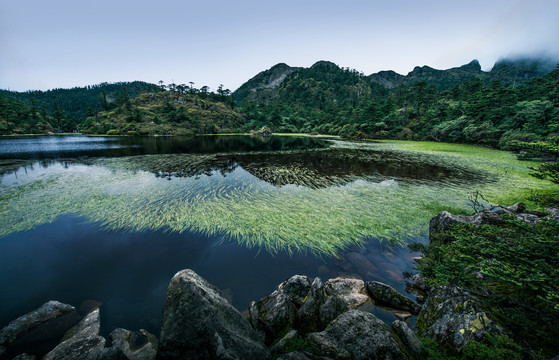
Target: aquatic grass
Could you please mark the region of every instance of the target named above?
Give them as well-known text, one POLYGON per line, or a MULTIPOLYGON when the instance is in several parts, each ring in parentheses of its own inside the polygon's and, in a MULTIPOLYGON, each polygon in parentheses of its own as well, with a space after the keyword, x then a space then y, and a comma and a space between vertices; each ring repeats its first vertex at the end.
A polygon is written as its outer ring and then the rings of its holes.
MULTIPOLYGON (((98 223, 104 228, 125 231, 148 231, 161 230, 175 232, 195 231, 203 234, 224 236, 224 241, 236 241, 243 246, 260 248, 271 253, 311 253, 321 256, 334 256, 351 246, 360 245, 365 236, 401 243, 410 238, 425 238, 429 219, 441 210, 450 210, 464 213, 468 211, 468 194, 477 190, 494 199, 513 198, 527 189, 551 189, 544 181, 526 176, 525 164, 494 150, 464 148, 460 145, 435 145, 419 143, 359 143, 335 142, 334 148, 391 151, 409 158, 411 154, 421 162, 443 165, 472 178, 462 184, 457 179, 432 181, 402 178, 387 178, 379 175, 361 176, 348 176, 341 181, 335 176, 323 177, 303 166, 281 166, 264 175, 284 173, 294 182, 307 185, 289 185, 275 186, 241 167, 228 164, 224 168, 216 155, 151 155, 90 161, 89 166, 77 165, 46 172, 32 181, 0 186, 0 235, 30 229, 40 224, 54 221, 61 214, 74 213, 98 223), (153 176, 164 168, 164 175, 153 176), (181 172, 192 175, 173 176, 181 172)), ((283 155, 292 157, 294 152, 285 151, 283 155)))

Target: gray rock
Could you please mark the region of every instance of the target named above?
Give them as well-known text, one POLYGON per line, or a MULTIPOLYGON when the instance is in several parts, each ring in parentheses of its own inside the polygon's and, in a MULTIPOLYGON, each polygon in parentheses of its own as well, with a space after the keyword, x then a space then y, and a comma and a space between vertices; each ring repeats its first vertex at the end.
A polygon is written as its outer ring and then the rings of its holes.
POLYGON ((302 305, 308 293, 311 289, 311 282, 307 276, 299 275, 295 275, 290 278, 284 282, 279 285, 278 289, 284 292, 292 303, 298 308, 302 305))
POLYGON ((429 229, 429 234, 430 238, 434 235, 438 233, 449 229, 450 226, 460 224, 470 224, 474 225, 491 224, 502 224, 503 221, 496 212, 493 212, 488 210, 484 210, 471 216, 459 215, 454 215, 446 211, 441 212, 435 217, 430 220, 429 229))
POLYGON ((499 207, 493 211, 496 213, 499 214, 516 214, 524 212, 526 208, 525 207, 525 203, 521 202, 519 202, 515 204, 507 207, 499 207))
POLYGON ((306 297, 304 302, 297 312, 296 323, 296 327, 301 335, 305 335, 310 332, 315 332, 323 329, 319 329, 319 313, 320 307, 325 303, 325 296, 324 285, 320 278, 316 277, 311 285, 311 289, 306 297))
POLYGON ((416 335, 409 327, 404 321, 397 320, 392 323, 392 328, 396 335, 397 335, 413 354, 420 355, 422 345, 420 341, 416 335))
POLYGON ((57 301, 49 301, 37 309, 26 314, 11 322, 0 331, 0 345, 8 345, 13 342, 19 337, 28 333, 42 324, 46 323, 67 314, 75 314, 75 309, 73 306, 61 303, 57 301))
POLYGON ((365 283, 360 279, 334 278, 327 281, 324 285, 325 300, 319 309, 319 317, 321 328, 323 328, 328 325, 331 321, 337 318, 340 314, 349 310, 355 309, 366 302, 371 301, 365 290, 365 283))
POLYGON ((504 334, 503 329, 492 320, 481 306, 481 302, 467 291, 451 286, 445 286, 432 289, 418 317, 416 324, 419 335, 433 338, 443 347, 455 352, 460 351, 469 341, 481 341, 489 334, 504 334))
POLYGON ((55 301, 49 301, 41 306, 41 307, 26 314, 13 321, 0 331, 0 347, 4 349, 4 355, 0 350, 0 359, 11 358, 22 353, 32 354, 41 356, 53 349, 60 341, 63 335, 71 328, 79 322, 81 318, 72 306, 55 301))
POLYGON ((276 291, 256 302, 252 302, 249 306, 249 318, 252 325, 259 333, 261 337, 268 346, 276 342, 278 337, 290 331, 295 325, 297 317, 297 311, 308 299, 312 289, 311 282, 307 276, 299 275, 295 275, 290 278, 279 285, 276 291))
POLYGON ((280 290, 276 290, 271 294, 256 302, 253 301, 249 306, 249 319, 254 329, 258 331, 260 337, 268 346, 274 343, 278 336, 287 332, 292 328, 295 323, 296 315, 296 308, 284 291, 280 290))
POLYGON ((400 310, 408 311, 415 315, 420 314, 421 306, 411 299, 404 296, 387 284, 375 281, 367 282, 367 291, 371 297, 376 303, 400 310))
POLYGON ((99 336, 100 330, 100 324, 99 309, 95 309, 88 314, 75 326, 67 332, 63 338, 62 342, 46 355, 42 360, 71 360, 75 359, 86 360, 96 360, 101 357, 106 341, 103 337, 99 336))
POLYGON ((542 220, 537 216, 532 214, 523 213, 521 214, 516 215, 516 218, 521 221, 531 225, 535 225, 542 220))
POLYGON ((549 220, 559 220, 559 208, 551 207, 546 208, 546 210, 548 213, 549 214, 547 218, 549 220))
POLYGON ((156 356, 158 345, 158 339, 153 335, 142 329, 137 332, 130 331, 122 328, 117 328, 111 332, 110 336, 112 340, 113 347, 118 349, 130 360, 154 360, 156 356))
POLYGON ((270 359, 270 354, 255 331, 239 312, 234 308, 220 295, 219 290, 211 285, 193 271, 187 269, 179 272, 173 277, 168 288, 166 301, 163 311, 163 315, 158 352, 156 358, 160 360, 181 358, 186 359, 270 359))
POLYGON ((372 314, 356 310, 351 310, 342 314, 335 320, 330 325, 325 331, 308 334, 307 339, 312 348, 312 353, 316 355, 330 357, 336 359, 353 359, 357 360, 374 359, 403 359, 405 356, 398 344, 398 339, 387 325, 372 314))

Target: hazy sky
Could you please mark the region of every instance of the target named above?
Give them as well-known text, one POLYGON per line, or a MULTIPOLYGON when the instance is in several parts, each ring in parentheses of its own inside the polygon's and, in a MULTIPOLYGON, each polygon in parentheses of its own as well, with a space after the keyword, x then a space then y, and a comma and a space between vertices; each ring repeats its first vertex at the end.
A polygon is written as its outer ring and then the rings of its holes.
POLYGON ((441 69, 459 66, 478 58, 484 70, 489 70, 498 58, 512 55, 543 54, 559 58, 559 0, 344 0, 285 0, 281 1, 253 0, 138 0, 132 1, 110 0, 0 0, 0 88, 15 90, 62 88, 107 82, 142 80, 154 83, 159 81, 181 83, 194 82, 196 88, 206 84, 214 91, 220 83, 233 90, 258 73, 280 62, 293 66, 307 67, 319 60, 329 60, 343 67, 350 67, 367 74, 390 69, 405 75, 419 64, 441 69))

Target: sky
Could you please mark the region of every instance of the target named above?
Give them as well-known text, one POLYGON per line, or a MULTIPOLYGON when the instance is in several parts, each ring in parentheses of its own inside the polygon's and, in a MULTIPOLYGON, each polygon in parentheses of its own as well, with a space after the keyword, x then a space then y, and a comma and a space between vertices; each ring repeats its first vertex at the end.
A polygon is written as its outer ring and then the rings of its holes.
POLYGON ((478 59, 484 71, 489 71, 497 60, 504 57, 537 55, 559 59, 559 0, 337 0, 181 0, 83 0, 0 0, 0 88, 18 91, 66 88, 112 82, 140 80, 155 83, 161 80, 165 83, 188 84, 193 81, 195 87, 209 86, 214 92, 220 84, 233 91, 258 73, 282 62, 291 66, 308 67, 320 60, 331 61, 342 67, 349 67, 367 75, 383 70, 392 70, 405 75, 416 66, 426 65, 439 69, 456 67, 478 59))

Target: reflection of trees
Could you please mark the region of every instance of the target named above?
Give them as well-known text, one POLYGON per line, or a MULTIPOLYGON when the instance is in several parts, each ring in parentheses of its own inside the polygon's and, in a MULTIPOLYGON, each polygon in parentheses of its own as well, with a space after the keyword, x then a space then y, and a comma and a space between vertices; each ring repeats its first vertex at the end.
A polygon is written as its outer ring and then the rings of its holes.
POLYGON ((224 176, 234 171, 237 167, 241 167, 254 176, 275 186, 282 186, 291 184, 317 188, 344 184, 359 179, 365 179, 378 181, 393 177, 402 181, 419 181, 442 182, 459 184, 486 181, 482 173, 456 165, 450 166, 435 163, 436 159, 420 155, 412 156, 404 153, 363 150, 333 149, 324 150, 260 152, 207 155, 177 154, 134 157, 125 159, 124 166, 130 169, 148 171, 165 178, 211 176, 217 172, 224 176))

